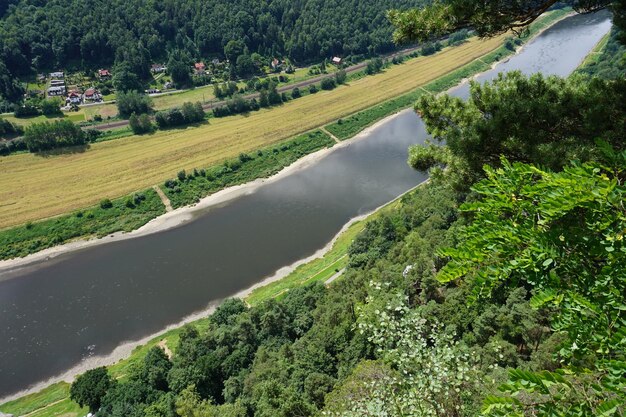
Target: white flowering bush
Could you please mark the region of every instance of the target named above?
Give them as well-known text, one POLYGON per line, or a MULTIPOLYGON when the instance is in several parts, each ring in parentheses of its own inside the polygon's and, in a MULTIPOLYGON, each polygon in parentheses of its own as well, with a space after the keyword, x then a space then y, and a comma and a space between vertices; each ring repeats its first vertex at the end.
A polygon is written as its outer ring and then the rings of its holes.
MULTIPOLYGON (((476 387, 477 375, 476 363, 478 359, 462 348, 454 339, 454 335, 445 332, 442 326, 430 323, 420 315, 419 311, 410 309, 407 305, 405 296, 394 296, 383 309, 369 308, 377 297, 369 298, 366 307, 362 309, 358 322, 358 328, 376 348, 376 354, 397 372, 397 376, 363 384, 369 384, 364 391, 367 395, 353 403, 349 410, 325 414, 346 417, 368 416, 393 417, 419 417, 460 416, 464 415, 464 398, 472 395, 476 387)), ((372 282, 373 290, 382 290, 384 286, 372 282)))

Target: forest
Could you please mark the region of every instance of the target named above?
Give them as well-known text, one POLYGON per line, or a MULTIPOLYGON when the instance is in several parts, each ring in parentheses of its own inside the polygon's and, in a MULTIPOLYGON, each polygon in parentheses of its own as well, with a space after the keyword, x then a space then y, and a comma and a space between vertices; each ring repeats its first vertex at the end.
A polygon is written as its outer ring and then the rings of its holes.
POLYGON ((391 7, 406 8, 419 6, 423 0, 379 1, 353 0, 340 2, 319 0, 294 1, 284 0, 211 0, 155 1, 136 0, 126 1, 54 0, 50 1, 20 0, 8 5, 0 24, 0 95, 9 100, 21 94, 15 79, 62 68, 90 70, 124 64, 124 68, 142 78, 149 76, 150 64, 157 62, 167 63, 170 56, 183 57, 188 61, 212 58, 227 59, 234 65, 249 66, 253 53, 268 58, 287 58, 298 64, 317 61, 337 55, 342 57, 378 54, 394 49, 391 25, 384 14, 391 7))

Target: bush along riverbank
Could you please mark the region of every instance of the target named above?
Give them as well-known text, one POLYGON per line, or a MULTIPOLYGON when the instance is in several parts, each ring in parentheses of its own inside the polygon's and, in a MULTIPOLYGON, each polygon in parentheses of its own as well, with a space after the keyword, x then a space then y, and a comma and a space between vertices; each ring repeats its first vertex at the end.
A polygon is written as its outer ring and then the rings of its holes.
MULTIPOLYGON (((151 189, 136 193, 144 195, 145 199, 133 207, 127 206, 127 202, 135 199, 135 194, 114 200, 111 208, 93 207, 69 214, 0 231, 0 260, 21 257, 80 238, 101 237, 115 232, 135 230, 155 218, 165 213, 165 208, 156 193, 151 189)), ((227 187, 270 176, 304 156, 326 147, 333 147, 334 141, 321 131, 317 130, 258 151, 243 154, 220 165, 188 172, 180 171, 176 177, 167 181, 161 187, 170 200, 174 208, 196 203, 200 199, 227 187)), ((382 103, 324 127, 341 141, 350 138, 374 123, 388 116, 410 107, 424 94, 437 94, 459 84, 462 80, 489 69, 492 64, 515 52, 515 45, 521 42, 508 42, 504 45, 488 54, 412 92, 382 103)), ((527 41, 544 29, 571 13, 571 9, 567 8, 550 12, 535 22, 522 38, 522 42, 527 41)))
POLYGON ((165 208, 156 192, 150 188, 132 195, 112 200, 106 199, 102 200, 99 205, 95 206, 69 214, 34 223, 30 223, 17 227, 0 231, 0 259, 8 259, 25 256, 78 238, 93 237, 103 237, 112 233, 121 231, 129 232, 142 226, 151 220, 165 213, 165 208))
POLYGON ((191 172, 180 171, 175 179, 166 180, 162 188, 175 208, 197 203, 201 198, 231 186, 239 185, 260 178, 266 178, 276 173, 304 156, 325 148, 330 148, 335 144, 334 140, 319 130, 298 136, 288 141, 250 153, 241 153, 238 158, 228 160, 218 166, 213 166, 206 169, 195 169, 191 172))

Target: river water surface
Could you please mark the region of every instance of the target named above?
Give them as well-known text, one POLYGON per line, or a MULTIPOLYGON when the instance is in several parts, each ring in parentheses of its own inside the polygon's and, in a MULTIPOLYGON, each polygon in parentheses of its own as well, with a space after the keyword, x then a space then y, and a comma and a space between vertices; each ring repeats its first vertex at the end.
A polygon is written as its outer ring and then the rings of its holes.
MULTIPOLYGON (((193 220, 179 227, 150 235, 101 245, 69 253, 22 271, 7 273, 0 282, 0 397, 7 396, 46 379, 62 373, 95 355, 108 355, 122 342, 142 339, 260 281, 284 266, 311 255, 326 245, 351 218, 375 209, 425 180, 426 176, 409 168, 406 163, 408 146, 422 142, 428 137, 420 120, 412 111, 406 111, 371 131, 366 137, 334 151, 315 163, 278 180, 259 187, 256 191, 198 213, 193 220)), ((568 75, 609 29, 610 23, 607 13, 568 18, 557 24, 524 47, 522 52, 478 79, 492 79, 500 71, 521 70, 526 73, 568 75)), ((453 90, 455 95, 466 97, 469 90, 466 85, 453 90)))

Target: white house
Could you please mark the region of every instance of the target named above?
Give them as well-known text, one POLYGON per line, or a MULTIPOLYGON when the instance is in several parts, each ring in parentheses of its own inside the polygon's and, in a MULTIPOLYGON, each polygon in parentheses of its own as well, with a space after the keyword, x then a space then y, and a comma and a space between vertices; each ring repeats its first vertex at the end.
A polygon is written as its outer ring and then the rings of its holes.
POLYGON ((64 73, 60 71, 56 72, 53 72, 49 74, 51 79, 64 79, 64 73))
POLYGON ((66 90, 65 86, 63 85, 59 85, 61 86, 53 86, 48 89, 48 96, 60 96, 65 94, 66 90))

